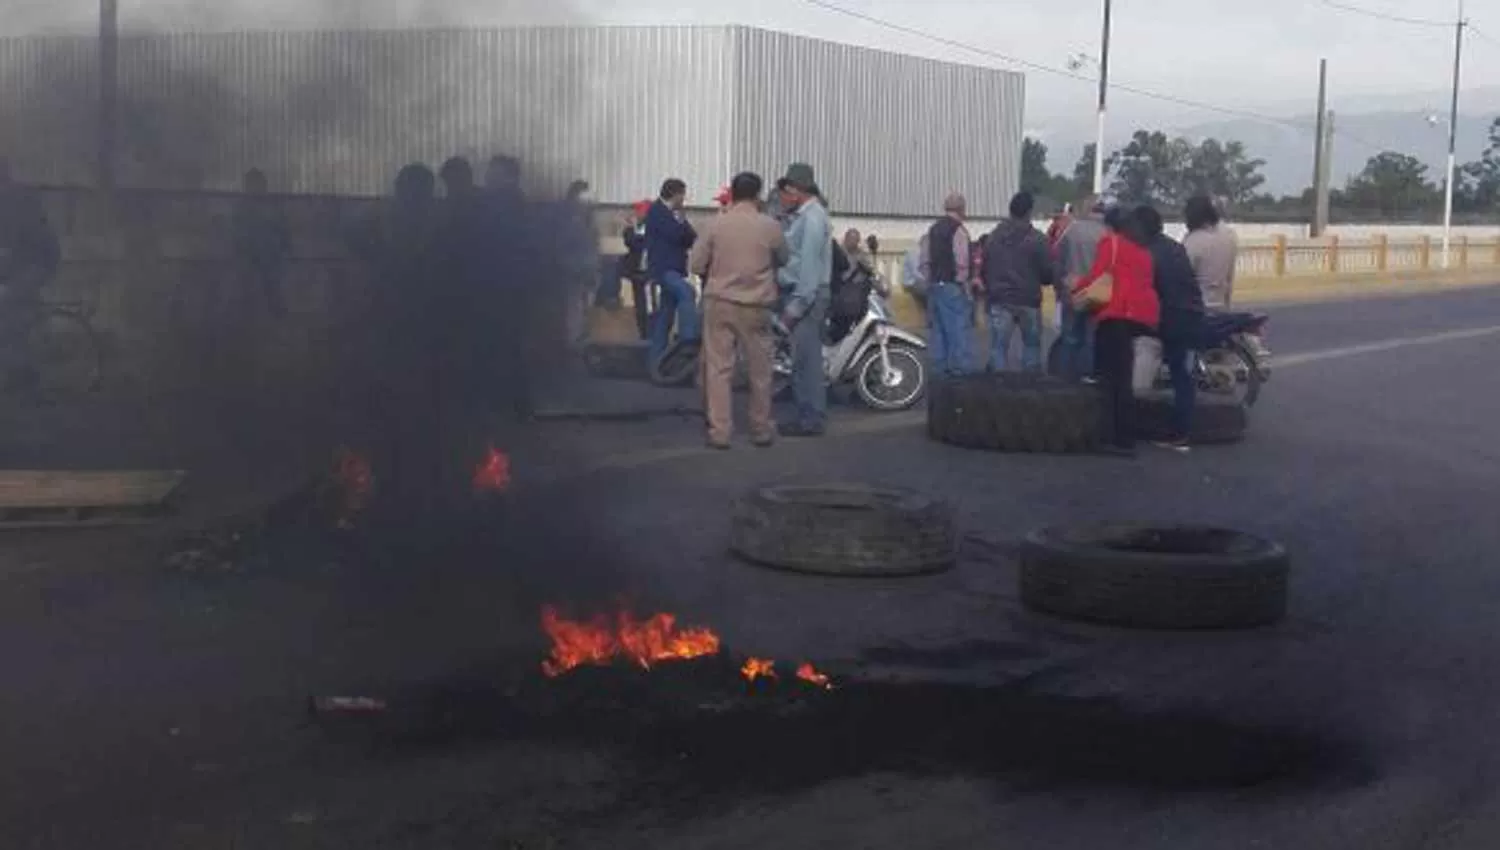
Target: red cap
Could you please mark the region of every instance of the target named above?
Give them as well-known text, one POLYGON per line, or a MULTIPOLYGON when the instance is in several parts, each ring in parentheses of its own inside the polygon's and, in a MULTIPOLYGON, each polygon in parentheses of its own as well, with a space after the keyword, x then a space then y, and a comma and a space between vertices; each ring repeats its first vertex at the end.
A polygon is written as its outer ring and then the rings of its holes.
POLYGON ((633 204, 633 212, 638 217, 643 217, 649 213, 652 202, 648 200, 639 200, 633 204))
POLYGON ((721 206, 726 206, 730 204, 732 195, 729 187, 726 186, 721 188, 714 197, 714 201, 721 206))

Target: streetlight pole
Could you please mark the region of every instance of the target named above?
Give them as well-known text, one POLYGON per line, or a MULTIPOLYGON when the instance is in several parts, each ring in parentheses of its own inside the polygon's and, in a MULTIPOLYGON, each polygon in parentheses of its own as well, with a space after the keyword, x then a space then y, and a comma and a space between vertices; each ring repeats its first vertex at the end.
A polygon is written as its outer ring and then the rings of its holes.
POLYGON ((1099 79, 1093 183, 1093 192, 1097 195, 1103 192, 1104 186, 1105 131, 1107 102, 1109 54, 1111 27, 1112 0, 1103 0, 1103 31, 1099 67, 1099 79))
POLYGON ((1466 25, 1464 17, 1464 0, 1458 0, 1458 15, 1455 27, 1455 43, 1446 168, 1442 249, 1442 266, 1446 271, 1450 266, 1450 256, 1454 185, 1456 173, 1456 139, 1458 128, 1458 118, 1463 38, 1466 25))

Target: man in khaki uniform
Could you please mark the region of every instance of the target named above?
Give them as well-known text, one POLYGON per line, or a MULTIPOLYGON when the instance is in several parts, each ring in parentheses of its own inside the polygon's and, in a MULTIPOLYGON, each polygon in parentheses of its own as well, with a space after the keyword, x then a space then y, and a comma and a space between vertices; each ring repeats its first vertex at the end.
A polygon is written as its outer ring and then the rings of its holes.
POLYGON ((749 419, 753 444, 761 448, 773 444, 776 430, 771 417, 772 367, 771 312, 779 297, 775 272, 789 260, 789 250, 779 223, 760 211, 760 196, 765 184, 759 175, 745 171, 734 178, 730 187, 730 208, 713 222, 706 235, 695 243, 689 259, 689 270, 703 279, 703 352, 708 446, 718 449, 729 449, 733 426, 732 385, 736 343, 746 359, 750 388, 749 419))

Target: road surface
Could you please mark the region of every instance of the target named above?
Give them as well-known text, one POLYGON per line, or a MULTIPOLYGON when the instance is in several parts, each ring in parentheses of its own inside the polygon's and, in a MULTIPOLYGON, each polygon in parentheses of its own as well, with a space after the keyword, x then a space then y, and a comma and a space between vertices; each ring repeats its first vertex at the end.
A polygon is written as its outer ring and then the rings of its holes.
MULTIPOLYGON (((293 542, 226 569, 185 573, 162 566, 163 539, 146 531, 13 539, 0 565, 0 753, 0 846, 23 848, 767 847, 1456 848, 1500 846, 1500 708, 1499 527, 1497 523, 1500 291, 1278 308, 1269 337, 1280 363, 1243 444, 1125 461, 977 454, 925 442, 913 421, 841 413, 833 440, 719 454, 701 452, 694 422, 599 425, 570 478, 538 486, 516 510, 528 542, 485 564, 434 552, 398 566, 379 566, 293 542), (421 717, 350 740, 306 723, 302 706, 309 693, 463 694, 462 681, 535 683, 538 604, 557 601, 578 612, 603 609, 623 594, 640 610, 669 610, 717 629, 733 652, 813 660, 848 683, 895 676, 906 690, 875 691, 843 730, 784 719, 736 723, 648 718, 607 702, 545 733, 507 734, 503 723, 421 717), (1035 526, 1100 517, 1231 523, 1284 541, 1294 556, 1292 616, 1282 627, 1244 634, 1150 635, 1067 625, 1024 613, 1016 603, 1011 545, 1035 526), (755 482, 855 478, 915 486, 953 499, 967 535, 961 568, 927 580, 847 584, 757 571, 723 557, 725 504, 755 482)), ((606 676, 558 688, 614 687, 606 676)))

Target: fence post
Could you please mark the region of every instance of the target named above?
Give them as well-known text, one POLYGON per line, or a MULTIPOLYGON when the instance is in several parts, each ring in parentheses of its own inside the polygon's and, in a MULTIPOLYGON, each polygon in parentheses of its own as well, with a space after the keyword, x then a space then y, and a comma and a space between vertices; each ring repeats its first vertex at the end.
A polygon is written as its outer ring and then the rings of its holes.
POLYGON ((1375 236, 1376 246, 1376 263, 1377 271, 1382 272, 1386 272, 1389 266, 1388 259, 1389 240, 1387 235, 1383 233, 1375 236))
POLYGON ((1492 260, 1494 265, 1500 265, 1500 238, 1496 238, 1492 260))
POLYGON ((1425 235, 1421 237, 1419 248, 1420 268, 1423 272, 1429 270, 1431 265, 1431 254, 1432 240, 1430 236, 1425 235))
MULTIPOLYGON (((1286 275, 1287 269, 1287 239, 1285 235, 1277 234, 1274 238, 1274 273, 1276 277, 1282 277, 1286 275)), ((1500 256, 1500 243, 1497 243, 1497 256, 1500 256)))
POLYGON ((1339 270, 1339 237, 1335 235, 1328 236, 1327 249, 1327 269, 1329 273, 1336 274, 1339 270))
POLYGON ((1459 244, 1459 268, 1465 270, 1469 268, 1469 253, 1470 241, 1469 236, 1466 234, 1460 237, 1459 244))

